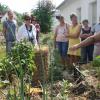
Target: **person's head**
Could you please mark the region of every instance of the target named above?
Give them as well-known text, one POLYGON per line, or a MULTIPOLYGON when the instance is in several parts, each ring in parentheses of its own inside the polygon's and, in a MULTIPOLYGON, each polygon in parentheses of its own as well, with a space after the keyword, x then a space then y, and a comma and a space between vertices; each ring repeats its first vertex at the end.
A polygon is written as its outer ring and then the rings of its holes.
POLYGON ((87 18, 85 21, 84 19, 82 23, 84 27, 88 27, 89 22, 88 22, 87 18))
POLYGON ((31 17, 28 15, 24 15, 23 19, 24 17, 24 21, 26 25, 30 25, 31 23, 31 17))
POLYGON ((13 11, 9 10, 7 13, 8 17, 8 19, 13 20, 14 16, 14 15, 13 11))
POLYGON ((70 20, 71 20, 73 25, 76 25, 78 23, 77 16, 76 14, 71 14, 70 16, 70 20))
POLYGON ((56 18, 60 23, 61 24, 65 23, 64 22, 64 17, 62 16, 56 16, 56 18))
POLYGON ((35 16, 31 15, 31 20, 32 24, 36 24, 37 21, 35 16))

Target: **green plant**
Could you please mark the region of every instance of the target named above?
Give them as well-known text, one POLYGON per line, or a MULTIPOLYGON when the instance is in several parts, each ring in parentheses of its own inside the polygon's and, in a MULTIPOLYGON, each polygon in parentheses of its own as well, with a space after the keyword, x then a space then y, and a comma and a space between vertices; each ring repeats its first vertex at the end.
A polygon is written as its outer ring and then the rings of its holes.
POLYGON ((14 72, 13 68, 13 64, 11 60, 10 61, 9 57, 5 57, 1 60, 0 65, 0 70, 1 68, 0 72, 0 76, 2 80, 6 80, 6 79, 10 81, 11 83, 11 78, 12 80, 11 76, 14 72))
MULTIPOLYGON (((25 42, 16 43, 14 47, 15 48, 12 48, 10 55, 6 55, 8 56, 6 57, 1 61, 0 66, 2 74, 3 74, 3 71, 6 76, 6 80, 7 79, 11 81, 9 77, 10 76, 11 78, 12 74, 18 75, 17 76, 20 81, 19 92, 19 96, 21 97, 18 97, 22 100, 24 100, 25 87, 26 81, 26 80, 30 83, 31 78, 32 80, 32 76, 34 72, 35 68, 35 64, 33 58, 34 60, 35 54, 32 44, 31 46, 31 44, 24 41, 25 42), (28 79, 24 76, 29 75, 30 77, 28 79)), ((14 95, 9 94, 11 93, 8 90, 8 95, 11 95, 9 98, 12 97, 10 98, 16 97, 14 93, 14 95)), ((15 98, 13 99, 15 100, 15 98)), ((13 100, 12 98, 11 100, 13 100)))
POLYGON ((33 53, 35 53, 33 48, 32 45, 22 42, 15 44, 14 48, 12 48, 11 54, 2 59, 0 63, 1 72, 1 76, 4 72, 5 76, 7 73, 7 76, 11 76, 11 74, 16 74, 20 75, 21 74, 21 70, 22 70, 23 70, 24 75, 26 74, 30 74, 31 71, 31 73, 34 72, 35 68, 35 64, 33 59, 34 59, 35 54, 33 53), (21 65, 22 67, 22 69, 21 69, 21 65))
POLYGON ((16 13, 17 19, 18 26, 21 26, 23 22, 23 18, 22 17, 23 15, 15 11, 14 10, 15 15, 16 13))
POLYGON ((92 63, 93 67, 100 67, 100 56, 99 56, 95 58, 92 63))
POLYGON ((6 56, 5 47, 4 45, 0 45, 0 59, 4 58, 6 56))
POLYGON ((60 62, 60 56, 58 52, 58 50, 53 48, 54 47, 53 42, 54 41, 50 41, 48 42, 49 48, 49 54, 50 52, 49 57, 49 78, 51 85, 51 100, 53 100, 53 85, 54 81, 59 80, 63 79, 62 78, 62 68, 60 62))
POLYGON ((53 68, 52 71, 51 70, 49 74, 50 78, 52 73, 53 76, 53 80, 55 81, 58 80, 62 80, 63 76, 62 75, 63 67, 61 63, 60 64, 61 60, 60 62, 60 56, 58 50, 59 49, 53 49, 52 51, 51 49, 50 56, 51 54, 50 66, 50 71, 51 69, 52 68, 53 68))
POLYGON ((51 40, 50 36, 51 37, 50 35, 52 34, 44 34, 46 35, 42 35, 40 41, 41 44, 45 45, 46 44, 47 46, 48 41, 51 40))
MULTIPOLYGON (((0 32, 3 32, 2 31, 3 26, 1 22, 0 23, 0 32)), ((1 34, 2 33, 0 33, 0 34, 1 34)))
POLYGON ((100 89, 100 83, 98 83, 97 88, 98 89, 100 89))
POLYGON ((69 82, 67 80, 63 80, 62 84, 61 95, 62 100, 68 100, 68 96, 69 92, 68 89, 69 91, 70 86, 69 82))
POLYGON ((14 48, 12 50, 10 57, 13 61, 14 66, 15 64, 15 69, 16 67, 19 73, 21 71, 20 67, 21 68, 20 66, 22 66, 22 69, 25 76, 26 73, 30 74, 31 71, 31 73, 34 72, 35 66, 34 60, 33 60, 35 56, 35 53, 32 45, 28 43, 24 42, 20 42, 20 43, 15 44, 14 48))
POLYGON ((96 57, 92 63, 93 67, 93 69, 95 69, 97 73, 99 80, 100 78, 100 56, 96 57))
POLYGON ((9 7, 0 3, 0 12, 5 13, 9 10, 9 7))
POLYGON ((41 31, 42 33, 46 33, 51 31, 52 21, 52 17, 53 13, 52 12, 54 8, 54 7, 51 1, 49 0, 43 0, 39 1, 36 9, 32 11, 33 15, 36 16, 37 19, 40 23, 41 31))

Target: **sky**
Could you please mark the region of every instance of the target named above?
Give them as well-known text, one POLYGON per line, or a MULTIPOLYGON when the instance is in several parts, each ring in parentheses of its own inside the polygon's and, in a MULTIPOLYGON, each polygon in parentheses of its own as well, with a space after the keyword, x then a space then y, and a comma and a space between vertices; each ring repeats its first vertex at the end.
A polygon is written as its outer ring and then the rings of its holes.
MULTIPOLYGON (((0 0, 0 3, 3 4, 7 5, 10 9, 16 11, 20 13, 29 12, 30 12, 32 8, 35 8, 38 2, 38 0, 0 0)), ((54 5, 58 6, 63 0, 50 0, 52 1, 54 5)))

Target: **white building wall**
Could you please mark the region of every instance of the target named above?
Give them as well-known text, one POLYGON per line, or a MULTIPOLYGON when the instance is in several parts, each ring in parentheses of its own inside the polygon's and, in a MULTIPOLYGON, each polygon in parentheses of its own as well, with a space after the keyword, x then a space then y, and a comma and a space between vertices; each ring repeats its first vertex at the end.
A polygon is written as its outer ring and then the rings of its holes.
POLYGON ((89 0, 81 0, 81 6, 82 10, 81 17, 82 18, 81 21, 85 19, 88 19, 89 13, 88 15, 89 5, 89 0), (85 2, 84 3, 84 1, 85 1, 85 2))
POLYGON ((97 21, 99 21, 100 13, 100 0, 97 0, 97 21))
POLYGON ((70 23, 70 14, 75 13, 77 13, 77 9, 81 7, 80 3, 81 5, 81 1, 80 0, 76 0, 72 1, 74 0, 70 0, 65 3, 67 4, 63 4, 65 5, 59 9, 61 13, 64 17, 66 21, 70 23))
POLYGON ((77 9, 81 8, 81 21, 85 19, 88 19, 89 20, 91 25, 93 24, 92 21, 93 20, 92 17, 94 18, 95 17, 96 18, 97 17, 96 21, 98 21, 100 14, 100 0, 66 0, 66 3, 62 5, 62 6, 57 9, 60 10, 61 14, 64 16, 66 21, 70 23, 70 15, 72 12, 77 13, 79 12, 77 12, 78 10, 77 9), (92 8, 91 7, 92 3, 95 3, 93 2, 97 2, 97 10, 96 8, 97 12, 97 15, 91 16, 93 15, 92 12, 92 8))

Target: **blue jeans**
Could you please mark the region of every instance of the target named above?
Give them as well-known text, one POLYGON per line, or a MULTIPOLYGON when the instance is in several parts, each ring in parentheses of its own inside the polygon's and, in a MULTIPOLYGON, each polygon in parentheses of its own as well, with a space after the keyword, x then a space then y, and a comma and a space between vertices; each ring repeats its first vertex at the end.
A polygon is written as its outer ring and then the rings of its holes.
POLYGON ((68 46, 68 42, 56 42, 56 45, 60 54, 60 56, 64 58, 67 57, 68 46))

